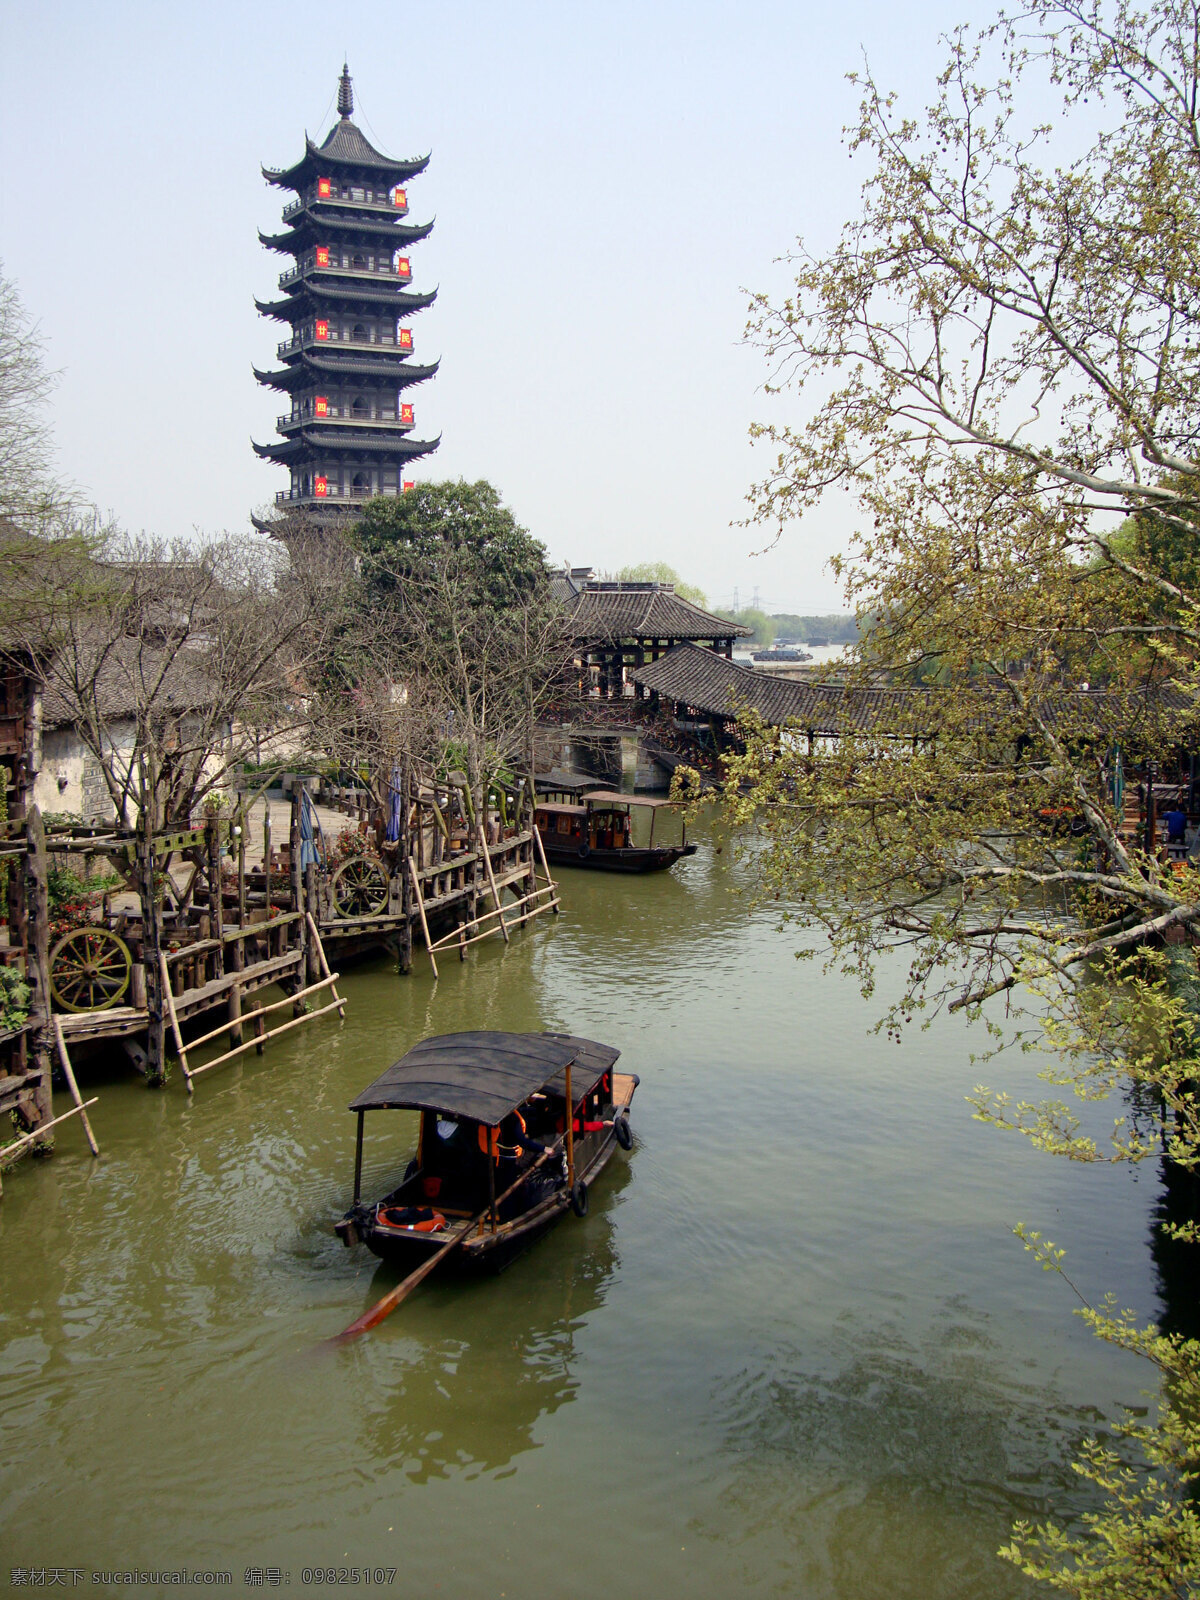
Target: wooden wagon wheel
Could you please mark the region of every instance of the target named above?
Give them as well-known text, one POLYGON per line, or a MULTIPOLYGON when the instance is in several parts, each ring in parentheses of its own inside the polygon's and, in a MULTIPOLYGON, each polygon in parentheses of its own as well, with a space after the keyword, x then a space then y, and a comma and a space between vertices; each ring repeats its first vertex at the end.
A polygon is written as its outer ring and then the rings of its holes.
POLYGON ((379 913, 386 907, 388 898, 388 880, 380 863, 366 856, 355 856, 343 863, 335 873, 331 885, 334 905, 339 915, 345 918, 363 917, 379 913))
POLYGON ((52 998, 61 1009, 72 1012, 88 1012, 105 1010, 116 1005, 128 989, 132 968, 131 953, 122 939, 106 928, 90 926, 70 931, 55 944, 49 955, 49 973, 52 998))

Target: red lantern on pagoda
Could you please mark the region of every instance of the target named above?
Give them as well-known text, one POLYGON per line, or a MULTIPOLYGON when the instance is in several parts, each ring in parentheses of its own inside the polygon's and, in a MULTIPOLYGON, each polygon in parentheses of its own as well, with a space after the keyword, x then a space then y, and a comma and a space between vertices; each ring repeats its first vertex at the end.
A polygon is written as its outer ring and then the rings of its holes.
POLYGON ((407 202, 406 191, 402 188, 398 188, 394 191, 393 200, 394 206, 399 209, 407 209, 407 202))
POLYGON ((317 320, 315 323, 315 338, 319 341, 324 341, 328 340, 329 334, 328 322, 325 320, 317 320))
POLYGON ((323 395, 319 395, 314 398, 313 408, 315 417, 326 418, 329 414, 329 409, 328 398, 323 395))
POLYGON ((316 265, 319 267, 329 267, 329 246, 318 246, 315 253, 316 265))
POLYGON ((411 330, 407 329, 399 330, 397 341, 398 346, 401 350, 412 351, 413 347, 413 336, 411 330))
POLYGON ((412 404, 402 404, 400 408, 400 419, 402 424, 411 425, 414 423, 414 409, 412 404))
POLYGON ((403 480, 402 487, 403 492, 411 491, 415 488, 415 484, 414 480, 403 480))
POLYGON ((331 180, 327 177, 318 177, 317 186, 317 194, 319 199, 326 199, 330 197, 331 193, 331 180))
POLYGON ((396 269, 397 275, 403 279, 407 279, 411 278, 411 267, 409 259, 405 257, 401 257, 397 259, 396 269))
POLYGON ((317 497, 327 497, 328 493, 328 485, 327 478, 323 476, 317 476, 314 481, 314 492, 317 497))

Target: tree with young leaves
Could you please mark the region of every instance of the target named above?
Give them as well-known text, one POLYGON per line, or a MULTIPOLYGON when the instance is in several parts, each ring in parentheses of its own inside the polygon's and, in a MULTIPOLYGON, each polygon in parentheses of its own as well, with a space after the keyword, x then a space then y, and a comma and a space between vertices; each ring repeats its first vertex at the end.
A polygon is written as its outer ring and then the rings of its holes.
POLYGON ((71 589, 50 593, 26 644, 39 665, 46 699, 59 719, 70 724, 97 764, 119 827, 184 825, 206 797, 227 787, 231 775, 273 741, 288 749, 307 729, 305 669, 335 615, 345 574, 323 568, 296 569, 276 543, 256 536, 226 536, 204 544, 108 534, 91 563, 91 594, 85 606, 71 589))
POLYGON ((377 637, 375 649, 362 652, 362 692, 377 697, 387 680, 386 698, 425 740, 425 748, 412 751, 417 758, 464 769, 475 817, 482 818, 487 788, 505 768, 528 769, 532 762, 533 728, 539 707, 550 694, 567 659, 569 642, 562 612, 552 598, 543 547, 520 526, 489 482, 422 483, 403 495, 370 501, 356 530, 366 605, 377 637))
MULTIPOLYGON (((1093 1144, 1062 1101, 1017 1105, 980 1087, 975 1114, 1075 1160, 1166 1158, 1194 1170, 1200 1165, 1200 1032, 1160 944, 1200 928, 1200 874, 1135 847, 1120 830, 1119 777, 1194 732, 1200 718, 1200 602, 1195 554, 1200 501, 1200 3, 1163 0, 1148 7, 1039 0, 977 34, 955 33, 932 105, 910 115, 866 73, 852 151, 868 164, 860 212, 827 255, 796 254, 794 292, 754 298, 748 334, 769 356, 774 392, 819 391, 806 422, 755 429, 775 449, 773 468, 754 493, 754 519, 779 530, 834 490, 851 495, 863 515, 854 548, 835 564, 870 636, 851 671, 849 690, 911 685, 888 710, 835 740, 809 740, 746 720, 744 753, 729 762, 724 800, 732 818, 766 830, 762 888, 826 931, 833 955, 870 989, 875 959, 889 947, 910 951, 909 984, 886 1020, 895 1025, 945 1005, 998 1029, 989 998, 1006 996, 1006 1031, 1047 1045, 1050 1081, 1089 1097, 1141 1084, 1159 1110, 1154 1129, 1119 1118, 1108 1149, 1093 1144)), ((1149 1500, 1138 1500, 1111 1461, 1093 1453, 1080 1466, 1109 1496, 1089 1538, 1023 1529, 1009 1556, 1076 1594, 1177 1594, 1196 1581, 1200 1539, 1188 1497, 1200 1474, 1200 1440, 1186 1424, 1200 1348, 1149 1333, 1137 1346, 1164 1369, 1163 1418, 1149 1500), (1138 1588, 1128 1576, 1150 1546, 1166 1555, 1138 1588)), ((1097 1312, 1098 1331, 1129 1344, 1118 1320, 1097 1312)))

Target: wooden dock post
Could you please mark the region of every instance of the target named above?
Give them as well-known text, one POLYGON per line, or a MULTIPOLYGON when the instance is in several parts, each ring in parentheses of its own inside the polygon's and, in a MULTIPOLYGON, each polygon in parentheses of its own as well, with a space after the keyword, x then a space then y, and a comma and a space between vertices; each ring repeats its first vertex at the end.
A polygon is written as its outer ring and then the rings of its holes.
POLYGON ((67 1049, 60 1017, 54 1016, 53 1023, 59 1061, 70 1092, 81 1120, 93 1156, 99 1157, 100 1149, 87 1116, 85 1104, 79 1090, 67 1049))
POLYGON ((225 972, 225 954, 223 936, 223 891, 220 861, 221 849, 219 824, 216 818, 209 818, 205 828, 206 868, 209 890, 209 906, 210 936, 218 943, 214 955, 214 976, 221 977, 225 972))
POLYGON ((49 964, 48 867, 43 823, 38 806, 30 804, 25 820, 25 850, 23 859, 22 884, 26 964, 25 980, 30 990, 29 1020, 34 1024, 30 1037, 35 1067, 40 1075, 32 1088, 35 1109, 39 1123, 47 1122, 53 1115, 49 1051, 50 1041, 51 999, 49 987, 49 964))
POLYGON ((306 922, 308 931, 306 970, 306 981, 310 984, 315 983, 321 974, 321 962, 318 949, 319 937, 316 933, 316 918, 319 906, 317 891, 315 861, 310 861, 304 869, 306 922))
MULTIPOLYGON (((291 909, 302 914, 304 909, 304 888, 300 859, 301 849, 300 826, 301 789, 293 785, 289 833, 289 857, 291 892, 291 909)), ((299 996, 299 991, 305 987, 304 971, 307 961, 301 963, 301 970, 291 982, 296 997, 292 1013, 296 1019, 305 1014, 305 1003, 299 996)), ((308 938, 307 931, 302 915, 298 924, 298 937, 301 949, 307 953, 308 938)))
POLYGON ((481 818, 478 825, 478 833, 482 856, 494 906, 499 916, 500 927, 505 944, 510 944, 510 936, 491 863, 490 854, 486 836, 486 827, 481 818))
POLYGON ((433 950, 424 905, 423 896, 415 862, 410 854, 409 864, 417 907, 434 977, 438 978, 438 970, 435 956, 433 950))
POLYGON ((144 962, 147 992, 148 1033, 147 1039, 148 1083, 158 1086, 166 1080, 165 992, 169 987, 168 977, 162 955, 162 915, 155 883, 155 853, 153 831, 153 787, 148 763, 143 760, 141 771, 141 803, 138 814, 136 847, 139 888, 143 918, 144 962))
POLYGON ((230 1047, 234 1047, 243 1043, 243 1032, 241 1020, 242 1014, 242 992, 240 984, 235 983, 229 992, 227 1013, 229 1022, 228 1037, 230 1047))

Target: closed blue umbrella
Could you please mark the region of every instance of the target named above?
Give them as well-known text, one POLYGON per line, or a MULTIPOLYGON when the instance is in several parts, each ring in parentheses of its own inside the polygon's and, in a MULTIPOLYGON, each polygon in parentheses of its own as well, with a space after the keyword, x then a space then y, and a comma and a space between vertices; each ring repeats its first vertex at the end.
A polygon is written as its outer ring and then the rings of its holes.
POLYGON ((302 789, 301 794, 300 823, 300 862, 302 871, 311 863, 320 863, 321 857, 315 842, 317 837, 321 838, 322 848, 324 843, 321 827, 307 789, 302 789))
POLYGON ((399 843, 401 820, 401 779, 400 770, 397 765, 392 771, 389 783, 389 802, 388 817, 385 838, 388 843, 399 843))

